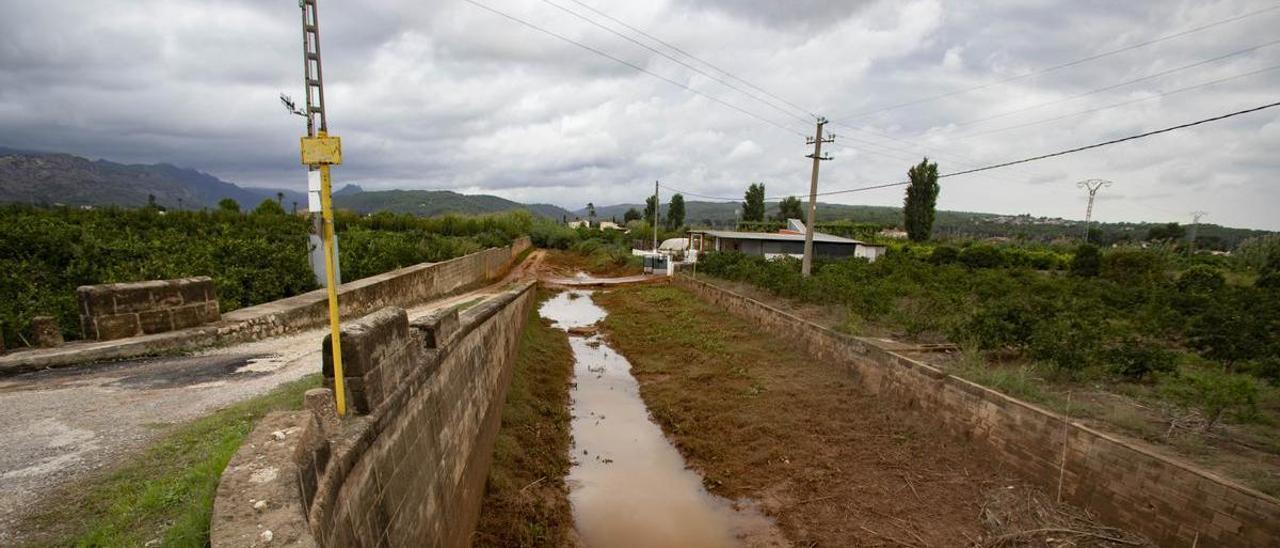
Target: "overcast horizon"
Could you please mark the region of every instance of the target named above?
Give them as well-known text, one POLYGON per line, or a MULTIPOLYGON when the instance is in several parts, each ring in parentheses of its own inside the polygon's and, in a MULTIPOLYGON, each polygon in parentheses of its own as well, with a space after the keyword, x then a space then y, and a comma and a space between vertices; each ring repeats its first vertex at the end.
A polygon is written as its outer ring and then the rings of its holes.
MULTIPOLYGON (((764 181, 770 197, 808 194, 811 112, 828 117, 837 139, 823 165, 820 192, 897 181, 923 155, 937 161, 944 173, 1072 148, 1276 102, 1280 85, 1280 11, 1274 2, 998 2, 945 5, 941 2, 672 0, 647 3, 589 0, 477 0, 698 91, 700 95, 526 27, 465 1, 344 3, 319 0, 329 129, 344 140, 344 164, 334 169, 335 188, 453 190, 566 207, 644 202, 656 179, 700 202, 701 195, 740 198, 749 182, 764 181), (557 5, 634 36, 582 4, 656 36, 762 89, 718 75, 772 107, 567 13, 557 5), (1183 35, 1025 78, 1005 79, 1179 33, 1183 35), (1186 31, 1252 12, 1256 14, 1196 31, 1186 31)), ((297 149, 304 122, 279 106, 279 93, 303 98, 299 16, 296 1, 48 2, 9 0, 0 9, 0 146, 69 153, 127 163, 172 163, 245 186, 306 189, 297 149)), ((1082 219, 1087 196, 1076 181, 1105 177, 1116 184, 1099 192, 1095 220, 1190 223, 1192 210, 1208 211, 1202 222, 1279 231, 1280 107, 1059 158, 943 180, 938 209, 1082 219)), ((833 203, 899 206, 901 187, 820 198, 833 203)))

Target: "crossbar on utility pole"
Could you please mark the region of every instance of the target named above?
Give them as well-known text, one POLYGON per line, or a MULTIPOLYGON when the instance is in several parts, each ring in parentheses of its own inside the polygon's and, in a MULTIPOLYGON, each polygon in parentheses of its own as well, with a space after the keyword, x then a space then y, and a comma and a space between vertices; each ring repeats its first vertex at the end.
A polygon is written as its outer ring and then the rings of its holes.
POLYGON ((809 200, 805 232, 805 237, 802 264, 802 274, 805 278, 811 275, 813 256, 813 242, 814 226, 816 222, 816 203, 820 161, 831 160, 831 156, 822 156, 821 149, 823 143, 834 141, 835 135, 823 136, 823 129, 827 121, 824 117, 817 117, 815 137, 807 138, 807 144, 814 144, 814 152, 806 156, 813 159, 809 200))

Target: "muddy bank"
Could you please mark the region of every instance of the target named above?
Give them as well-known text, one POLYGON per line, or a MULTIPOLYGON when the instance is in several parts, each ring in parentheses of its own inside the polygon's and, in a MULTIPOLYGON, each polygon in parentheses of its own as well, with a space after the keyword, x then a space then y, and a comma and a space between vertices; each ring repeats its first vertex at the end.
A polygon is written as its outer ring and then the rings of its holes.
POLYGON ((1083 516, 995 467, 977 447, 950 437, 929 421, 859 390, 844 370, 813 360, 797 348, 672 286, 622 288, 595 297, 610 314, 602 323, 609 342, 630 361, 643 398, 659 424, 715 495, 756 498, 794 544, 805 546, 896 545, 919 546, 954 546, 990 544, 1112 546, 1106 538, 1141 541, 1121 531, 1098 527, 1083 516))

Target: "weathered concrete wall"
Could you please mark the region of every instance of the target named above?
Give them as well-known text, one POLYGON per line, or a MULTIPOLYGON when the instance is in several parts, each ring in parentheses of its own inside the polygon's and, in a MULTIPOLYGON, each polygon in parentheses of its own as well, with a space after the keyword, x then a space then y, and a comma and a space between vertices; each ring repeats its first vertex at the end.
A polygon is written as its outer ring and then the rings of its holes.
MULTIPOLYGON (((105 360, 117 360, 158 353, 185 350, 218 344, 233 344, 323 326, 328 322, 327 292, 322 289, 300 295, 225 313, 218 322, 182 330, 107 341, 84 341, 67 344, 57 348, 30 350, 0 356, 0 375, 105 360)), ((520 255, 531 246, 529 237, 516 239, 511 246, 490 249, 438 263, 424 263, 342 284, 339 288, 340 313, 344 319, 355 318, 389 305, 409 306, 494 281, 502 276, 520 255)))
MULTIPOLYGON (((210 536, 214 547, 250 545, 265 528, 272 528, 276 544, 336 546, 466 546, 478 516, 486 478, 519 339, 534 298, 532 282, 464 311, 444 312, 410 323, 402 309, 384 308, 342 328, 342 355, 351 416, 334 427, 330 410, 273 415, 253 432, 223 473, 215 504, 210 536), (253 510, 250 498, 270 497, 264 508, 253 510)), ((326 362, 325 370, 331 385, 332 367, 326 362)))
POLYGON ((1144 534, 1162 546, 1237 547, 1280 546, 1280 501, 1182 461, 1155 453, 1138 442, 1127 441, 1069 420, 1065 417, 948 374, 922 362, 895 353, 878 341, 845 335, 719 287, 681 275, 675 281, 706 301, 722 306, 731 313, 756 322, 781 337, 797 340, 815 357, 844 364, 865 388, 941 421, 956 434, 987 446, 1003 465, 1056 494, 1061 471, 1062 498, 1097 514, 1102 520, 1144 534))
POLYGON ((212 279, 206 276, 188 278, 82 286, 77 289, 82 334, 85 339, 110 340, 189 328, 220 320, 219 307, 212 279))

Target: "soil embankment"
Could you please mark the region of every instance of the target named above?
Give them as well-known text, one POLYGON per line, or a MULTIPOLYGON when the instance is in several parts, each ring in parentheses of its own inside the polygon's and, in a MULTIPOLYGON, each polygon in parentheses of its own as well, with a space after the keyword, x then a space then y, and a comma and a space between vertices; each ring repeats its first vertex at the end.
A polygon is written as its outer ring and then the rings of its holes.
POLYGON ((1001 471, 975 447, 947 435, 936 425, 861 390, 842 368, 813 360, 800 349, 671 286, 623 288, 594 296, 610 314, 603 324, 608 341, 630 361, 643 398, 653 416, 713 494, 758 500, 796 546, 904 545, 913 546, 1002 545, 1049 545, 1064 541, 1080 546, 1129 546, 1143 541, 1122 531, 1100 527, 1069 507, 1053 504, 1050 497, 1001 471))

